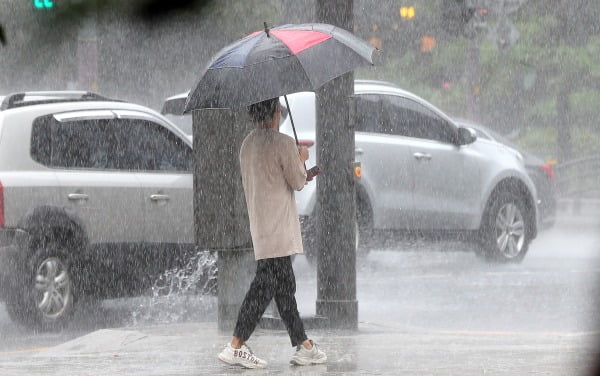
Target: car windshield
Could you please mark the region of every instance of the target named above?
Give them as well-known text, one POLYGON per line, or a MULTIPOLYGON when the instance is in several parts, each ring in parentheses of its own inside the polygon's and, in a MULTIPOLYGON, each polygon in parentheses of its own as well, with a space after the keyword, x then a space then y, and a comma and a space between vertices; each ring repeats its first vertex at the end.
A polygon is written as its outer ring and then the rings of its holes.
POLYGON ((479 138, 491 140, 504 144, 513 148, 518 148, 518 145, 517 145, 505 136, 482 125, 469 122, 468 121, 458 120, 457 123, 463 127, 472 128, 476 133, 479 138))
POLYGON ((513 148, 517 149, 520 147, 504 136, 488 128, 482 127, 484 126, 479 126, 479 127, 484 129, 484 131, 488 134, 495 140, 498 142, 502 143, 513 148))

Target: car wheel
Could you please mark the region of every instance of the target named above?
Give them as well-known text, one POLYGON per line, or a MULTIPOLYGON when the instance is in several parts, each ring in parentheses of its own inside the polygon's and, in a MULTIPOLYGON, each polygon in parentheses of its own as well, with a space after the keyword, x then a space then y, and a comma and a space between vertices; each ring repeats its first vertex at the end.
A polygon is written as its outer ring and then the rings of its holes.
MULTIPOLYGON (((368 255, 370 251, 370 245, 367 243, 372 230, 372 217, 370 205, 363 201, 357 201, 357 219, 355 222, 355 239, 357 260, 364 260, 368 255)), ((305 218, 302 222, 302 234, 304 254, 309 264, 313 265, 317 260, 316 237, 316 233, 314 221, 312 218, 305 218)))
POLYGON ((371 235, 372 229, 372 212, 370 204, 367 201, 367 199, 362 200, 357 197, 357 206, 356 235, 356 251, 357 259, 364 260, 370 252, 370 245, 368 241, 371 235))
POLYGON ((314 226, 314 217, 303 217, 301 221, 302 234, 301 232, 303 248, 303 254, 310 265, 314 265, 317 259, 316 240, 316 232, 314 226))
POLYGON ((531 238, 529 230, 531 226, 528 222, 529 219, 523 199, 517 195, 509 192, 502 192, 493 200, 488 208, 481 231, 482 248, 481 253, 487 260, 503 262, 520 262, 524 257, 528 249, 531 238))
POLYGON ((29 266, 29 273, 21 290, 17 292, 15 301, 9 304, 8 312, 13 320, 29 327, 46 330, 61 329, 67 324, 73 312, 75 298, 74 291, 74 283, 69 264, 60 247, 53 244, 49 244, 35 251, 29 266))

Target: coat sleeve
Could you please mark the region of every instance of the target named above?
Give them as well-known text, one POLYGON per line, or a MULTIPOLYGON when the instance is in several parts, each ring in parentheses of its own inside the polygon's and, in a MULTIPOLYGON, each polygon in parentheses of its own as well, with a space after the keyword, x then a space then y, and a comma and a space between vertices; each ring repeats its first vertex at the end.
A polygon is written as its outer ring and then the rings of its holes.
POLYGON ((306 169, 299 156, 298 150, 294 142, 291 138, 286 138, 281 151, 281 162, 284 176, 287 184, 295 190, 300 191, 305 186, 307 176, 306 169))

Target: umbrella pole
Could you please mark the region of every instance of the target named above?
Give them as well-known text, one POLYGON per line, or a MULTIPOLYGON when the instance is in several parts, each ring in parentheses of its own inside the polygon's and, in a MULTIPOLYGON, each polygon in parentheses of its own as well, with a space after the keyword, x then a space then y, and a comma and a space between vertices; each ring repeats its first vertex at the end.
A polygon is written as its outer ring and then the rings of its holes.
MULTIPOLYGON (((297 136, 291 110, 288 100, 286 95, 284 95, 284 100, 285 98, 286 105, 290 119, 294 135, 294 136, 297 146, 299 146, 298 138, 297 136)), ((304 165, 306 171, 306 164, 304 161, 304 165)))
POLYGON ((290 119, 294 135, 295 140, 297 145, 299 145, 297 134, 296 132, 294 123, 291 110, 287 97, 287 95, 284 95, 284 97, 286 105, 290 119))

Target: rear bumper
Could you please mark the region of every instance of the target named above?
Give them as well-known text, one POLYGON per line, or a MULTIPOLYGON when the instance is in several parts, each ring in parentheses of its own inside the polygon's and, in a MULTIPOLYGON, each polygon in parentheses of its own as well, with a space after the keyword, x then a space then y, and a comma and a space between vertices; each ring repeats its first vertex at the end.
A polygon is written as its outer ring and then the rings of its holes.
POLYGON ((27 232, 20 230, 3 230, 0 233, 4 233, 0 237, 5 242, 0 245, 0 301, 5 301, 9 300, 16 290, 18 291, 23 282, 22 278, 24 274, 26 259, 26 253, 24 250, 28 236, 27 232), (11 244, 6 244, 9 238, 11 244))
POLYGON ((14 239, 16 231, 16 229, 8 228, 0 228, 0 247, 3 247, 8 246, 13 244, 14 239))
POLYGON ((7 301, 17 286, 17 270, 19 262, 18 259, 19 250, 13 245, 0 247, 0 301, 7 301))

